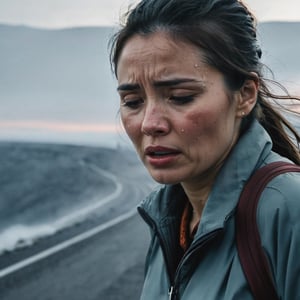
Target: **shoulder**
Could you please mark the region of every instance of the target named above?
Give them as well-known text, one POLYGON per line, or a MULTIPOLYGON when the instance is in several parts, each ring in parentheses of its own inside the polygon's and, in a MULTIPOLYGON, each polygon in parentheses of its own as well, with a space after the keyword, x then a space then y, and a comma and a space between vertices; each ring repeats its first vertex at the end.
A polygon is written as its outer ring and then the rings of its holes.
POLYGON ((292 173, 280 174, 269 182, 263 192, 259 201, 257 212, 257 222, 262 246, 266 254, 269 261, 279 294, 282 295, 282 299, 299 299, 300 289, 294 287, 299 287, 300 281, 299 274, 300 266, 299 255, 300 233, 300 173, 292 173))
POLYGON ((292 173, 281 174, 270 181, 267 185, 262 194, 258 204, 257 215, 257 223, 260 234, 261 242, 263 247, 267 253, 269 258, 272 262, 273 267, 278 266, 278 258, 277 254, 281 252, 282 258, 280 259, 296 258, 295 254, 298 250, 294 246, 299 245, 300 241, 300 173, 292 173), (291 252, 295 253, 291 255, 291 252))
POLYGON ((300 223, 300 217, 299 219, 300 211, 300 172, 288 172, 290 173, 281 174, 277 176, 268 183, 266 187, 262 193, 258 206, 257 216, 260 223, 267 222, 276 218, 277 222, 288 222, 292 224, 300 223))

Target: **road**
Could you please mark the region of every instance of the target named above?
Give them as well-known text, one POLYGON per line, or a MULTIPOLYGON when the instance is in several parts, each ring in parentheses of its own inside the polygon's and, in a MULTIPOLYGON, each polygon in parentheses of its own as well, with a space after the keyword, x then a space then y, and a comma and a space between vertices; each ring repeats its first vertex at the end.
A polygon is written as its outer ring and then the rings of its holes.
POLYGON ((4 277, 0 279, 0 300, 66 300, 70 299, 75 300, 115 300, 128 299, 132 300, 139 299, 139 295, 142 284, 144 259, 146 254, 149 235, 146 227, 142 222, 139 216, 136 215, 80 243, 74 245, 18 271, 4 277))
POLYGON ((118 176, 121 192, 115 193, 116 198, 104 202, 94 211, 90 213, 90 217, 49 237, 39 240, 32 246, 4 254, 0 258, 0 300, 100 300, 139 299, 143 278, 143 267, 149 241, 149 233, 148 229, 136 212, 135 207, 153 187, 153 183, 139 166, 131 165, 130 170, 118 167, 118 173, 114 172, 118 176))

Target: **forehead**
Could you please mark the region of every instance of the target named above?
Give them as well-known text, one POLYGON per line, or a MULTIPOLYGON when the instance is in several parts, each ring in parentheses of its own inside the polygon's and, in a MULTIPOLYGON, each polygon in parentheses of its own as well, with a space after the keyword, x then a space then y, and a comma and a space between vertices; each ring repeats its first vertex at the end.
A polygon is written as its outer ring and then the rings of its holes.
POLYGON ((201 72, 205 72, 208 66, 204 61, 204 56, 202 50, 187 42, 180 40, 176 40, 166 33, 162 32, 157 32, 146 36, 140 35, 135 35, 128 40, 125 45, 120 54, 117 70, 118 80, 126 74, 126 78, 130 74, 134 77, 137 73, 144 72, 154 77, 164 77, 174 73, 186 73, 191 76, 194 73, 199 76, 201 72))
POLYGON ((123 54, 128 52, 135 51, 140 51, 147 50, 143 47, 146 45, 152 49, 156 51, 163 51, 170 48, 176 48, 189 47, 194 48, 193 46, 179 39, 174 39, 170 34, 160 31, 144 35, 140 34, 136 34, 129 38, 126 42, 123 48, 122 52, 123 54))

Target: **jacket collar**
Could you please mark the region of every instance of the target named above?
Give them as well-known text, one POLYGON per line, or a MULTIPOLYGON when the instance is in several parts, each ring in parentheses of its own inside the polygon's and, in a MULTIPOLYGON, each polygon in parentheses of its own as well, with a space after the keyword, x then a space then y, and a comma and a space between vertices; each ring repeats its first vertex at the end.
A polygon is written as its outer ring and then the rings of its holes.
POLYGON ((255 120, 249 129, 244 135, 242 135, 223 166, 220 171, 217 177, 204 209, 197 235, 219 228, 224 227, 224 223, 229 216, 233 213, 238 202, 240 194, 246 182, 254 172, 257 169, 262 165, 272 150, 272 142, 270 137, 262 126, 255 120))

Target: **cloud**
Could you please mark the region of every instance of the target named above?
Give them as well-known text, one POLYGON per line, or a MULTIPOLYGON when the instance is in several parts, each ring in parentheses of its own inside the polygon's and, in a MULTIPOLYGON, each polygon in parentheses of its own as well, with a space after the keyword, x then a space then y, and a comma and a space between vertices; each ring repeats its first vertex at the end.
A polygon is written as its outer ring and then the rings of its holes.
POLYGON ((259 21, 281 21, 285 20, 290 21, 299 21, 300 19, 299 11, 300 11, 300 0, 287 0, 283 1, 265 0, 244 0, 251 10, 256 16, 259 21))
POLYGON ((103 25, 114 25, 118 23, 120 13, 122 13, 128 5, 135 1, 129 0, 47 0, 0 0, 0 22, 12 24, 24 24, 39 27, 65 27, 80 26, 103 25))
MULTIPOLYGON (((39 27, 49 27, 53 28, 79 26, 104 25, 115 25, 119 22, 119 17, 125 10, 129 4, 138 2, 135 0, 47 0, 0 0, 0 22, 11 24, 24 24, 39 27)), ((259 21, 274 20, 300 20, 300 0, 294 0, 277 1, 271 0, 245 0, 248 5, 258 18, 259 21)))

